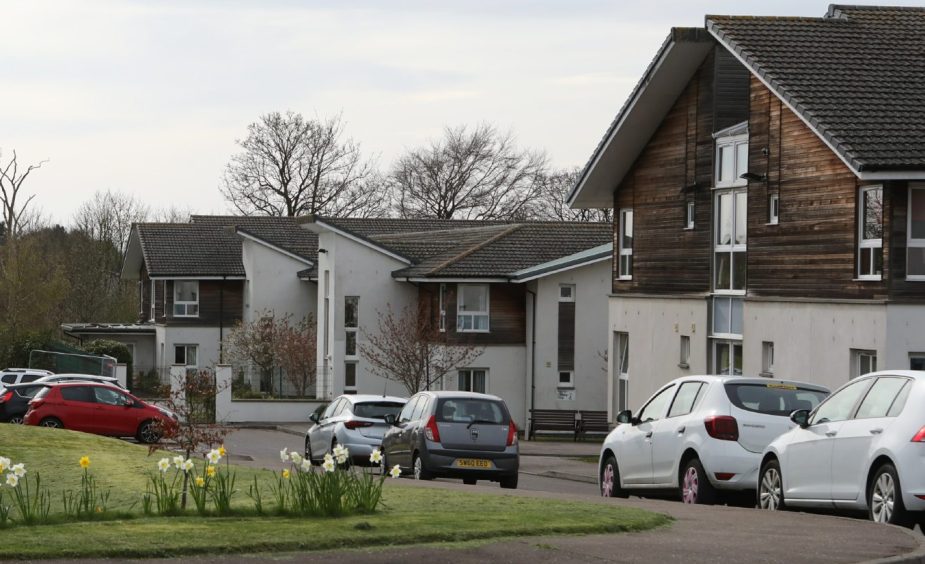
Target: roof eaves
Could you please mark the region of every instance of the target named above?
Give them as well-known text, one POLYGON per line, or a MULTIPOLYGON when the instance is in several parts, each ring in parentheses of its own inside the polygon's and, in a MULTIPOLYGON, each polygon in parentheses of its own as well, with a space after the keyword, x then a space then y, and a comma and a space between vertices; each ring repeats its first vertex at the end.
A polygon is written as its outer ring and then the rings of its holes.
POLYGON ((307 257, 298 254, 272 243, 248 230, 237 225, 234 229, 237 234, 245 238, 262 245, 273 250, 300 262, 312 266, 314 265, 314 261, 307 257))
POLYGON ((613 243, 611 242, 576 253, 514 272, 511 276, 511 282, 522 283, 563 271, 580 267, 612 258, 613 248, 613 243))

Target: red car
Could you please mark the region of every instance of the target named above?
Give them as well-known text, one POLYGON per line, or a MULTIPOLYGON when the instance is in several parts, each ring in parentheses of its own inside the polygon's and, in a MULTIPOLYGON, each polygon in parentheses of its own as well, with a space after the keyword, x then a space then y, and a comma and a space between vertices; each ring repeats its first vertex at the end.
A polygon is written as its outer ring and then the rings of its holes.
POLYGON ((90 433, 119 437, 136 437, 141 443, 153 443, 159 441, 165 430, 176 425, 177 416, 165 409, 144 402, 118 387, 108 384, 89 382, 68 382, 51 385, 40 391, 29 403, 29 410, 25 416, 24 424, 68 429, 90 433))

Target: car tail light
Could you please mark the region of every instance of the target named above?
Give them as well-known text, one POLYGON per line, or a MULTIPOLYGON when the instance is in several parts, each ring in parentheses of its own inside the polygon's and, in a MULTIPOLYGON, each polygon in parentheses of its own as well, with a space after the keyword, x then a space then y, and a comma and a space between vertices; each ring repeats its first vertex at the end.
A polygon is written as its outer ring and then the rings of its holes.
POLYGON ((512 446, 516 444, 518 439, 517 430, 516 424, 512 421, 510 421, 507 439, 506 446, 512 446))
POLYGON ((436 423, 436 418, 432 415, 429 419, 425 427, 425 435, 428 440, 435 442, 440 442, 440 437, 439 430, 436 423))
POLYGON ((730 473, 717 472, 715 475, 716 479, 720 481, 727 481, 731 479, 735 476, 735 473, 730 473))
POLYGON ((13 395, 13 391, 11 390, 9 391, 8 391, 0 397, 0 403, 2 403, 7 402, 11 400, 13 395))
POLYGON ((925 442, 925 426, 924 426, 912 437, 911 442, 918 442, 920 443, 925 442))
POLYGON ((925 500, 925 495, 917 494, 916 493, 915 497, 921 500, 925 500))
POLYGON ((731 416, 709 416, 704 421, 705 427, 710 437, 720 440, 724 440, 737 441, 739 437, 738 427, 736 419, 731 416))
POLYGON ((344 426, 348 429, 354 429, 361 428, 370 427, 374 424, 370 422, 350 420, 344 423, 344 426))

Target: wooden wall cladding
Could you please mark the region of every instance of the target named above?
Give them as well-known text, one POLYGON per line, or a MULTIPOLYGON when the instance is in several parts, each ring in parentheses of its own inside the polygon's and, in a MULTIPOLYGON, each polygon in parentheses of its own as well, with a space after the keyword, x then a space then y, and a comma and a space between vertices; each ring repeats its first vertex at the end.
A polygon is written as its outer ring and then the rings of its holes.
MULTIPOLYGON (((524 284, 491 283, 489 293, 489 323, 490 331, 486 333, 468 332, 457 332, 457 285, 453 283, 446 283, 446 331, 447 339, 450 344, 464 344, 469 343, 480 346, 493 345, 526 344, 526 290, 524 284)), ((439 306, 439 283, 422 283, 419 287, 419 299, 434 316, 434 326, 438 326, 439 306)))
POLYGON ((243 307, 244 281, 240 280, 199 280, 199 317, 176 317, 172 316, 173 306, 173 281, 166 281, 167 301, 167 311, 170 315, 166 319, 166 323, 171 326, 223 326, 230 327, 242 319, 243 307))

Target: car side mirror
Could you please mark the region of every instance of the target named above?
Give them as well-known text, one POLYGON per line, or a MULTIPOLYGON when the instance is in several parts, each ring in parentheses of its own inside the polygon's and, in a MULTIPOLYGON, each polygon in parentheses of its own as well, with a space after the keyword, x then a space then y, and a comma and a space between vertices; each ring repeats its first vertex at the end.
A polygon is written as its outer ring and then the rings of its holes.
POLYGON ((386 414, 384 417, 385 422, 389 425, 391 426, 395 426, 396 422, 396 418, 395 414, 386 414))
POLYGON ((135 402, 133 400, 129 399, 124 403, 124 407, 129 408, 133 407, 135 406, 135 402))
POLYGON ((631 410, 625 410, 618 413, 618 414, 616 419, 617 423, 624 424, 635 424, 634 420, 632 416, 631 410))
POLYGON ((310 421, 314 423, 318 423, 319 419, 319 417, 317 413, 313 412, 309 417, 310 421))
POLYGON ((790 420, 795 423, 802 428, 805 428, 809 426, 808 420, 809 418, 809 410, 803 409, 792 411, 790 416, 790 420))

